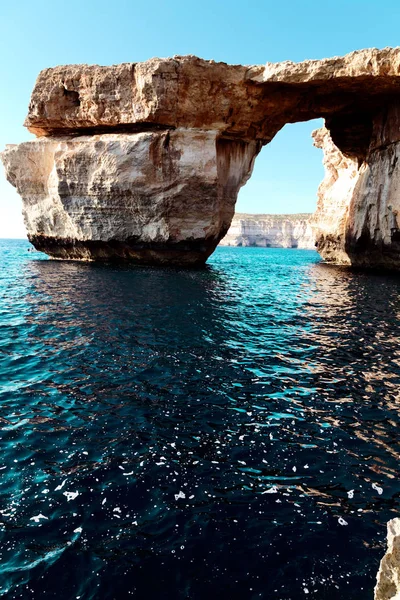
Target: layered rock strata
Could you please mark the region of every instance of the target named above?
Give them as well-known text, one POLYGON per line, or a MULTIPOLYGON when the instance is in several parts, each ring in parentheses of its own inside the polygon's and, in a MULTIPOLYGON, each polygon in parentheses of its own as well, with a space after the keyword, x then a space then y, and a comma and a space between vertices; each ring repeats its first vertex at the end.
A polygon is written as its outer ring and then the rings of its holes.
POLYGON ((238 190, 249 179, 257 152, 287 123, 324 117, 327 131, 314 137, 317 144, 324 145, 328 178, 319 191, 319 204, 313 223, 317 232, 318 248, 324 258, 332 262, 366 266, 400 267, 398 207, 400 119, 400 49, 361 50, 342 57, 296 64, 289 62, 253 66, 229 65, 187 56, 106 67, 82 65, 70 65, 41 71, 34 89, 25 126, 40 139, 7 148, 2 156, 8 178, 22 196, 28 237, 36 247, 54 257, 90 259, 128 258, 142 263, 203 264, 230 226, 238 190))
POLYGON ((310 214, 279 215, 259 214, 250 214, 236 213, 233 218, 231 225, 225 237, 221 240, 220 245, 227 246, 249 246, 283 248, 292 248, 315 249, 315 235, 314 230, 310 222, 310 214))
POLYGON ((374 120, 374 129, 365 158, 361 163, 356 157, 348 157, 335 146, 327 129, 323 128, 313 133, 314 144, 323 149, 326 175, 319 188, 317 209, 311 221, 317 232, 317 249, 327 262, 370 268, 400 269, 400 168, 399 164, 400 148, 400 108, 395 104, 383 109, 374 120))
POLYGON ((354 192, 359 176, 358 162, 356 158, 347 157, 335 146, 327 129, 321 128, 312 133, 314 145, 323 150, 323 162, 325 169, 325 177, 318 189, 317 198, 317 208, 310 220, 315 232, 317 250, 327 262, 347 265, 351 264, 351 259, 346 250, 346 240, 349 211, 354 192))
POLYGON ((29 238, 35 247, 56 258, 85 259, 128 259, 146 263, 203 264, 228 229, 233 215, 238 189, 251 171, 256 142, 217 141, 215 132, 190 129, 177 129, 130 134, 108 134, 88 136, 42 138, 37 141, 8 147, 2 158, 10 180, 24 196, 23 210, 29 238))

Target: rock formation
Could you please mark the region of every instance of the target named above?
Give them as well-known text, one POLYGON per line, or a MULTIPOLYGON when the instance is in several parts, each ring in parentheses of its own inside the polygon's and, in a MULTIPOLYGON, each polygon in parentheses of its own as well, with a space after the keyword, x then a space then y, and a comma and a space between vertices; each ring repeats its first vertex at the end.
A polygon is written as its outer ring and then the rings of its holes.
POLYGON ((296 248, 315 249, 315 233, 310 221, 311 214, 278 215, 260 214, 250 214, 236 213, 233 218, 231 225, 225 237, 221 240, 220 245, 227 246, 251 246, 285 248, 296 248))
POLYGON ((324 147, 327 178, 319 190, 319 204, 313 223, 321 256, 332 262, 366 266, 386 266, 397 269, 400 265, 400 232, 398 218, 400 119, 400 49, 360 50, 343 57, 298 63, 287 62, 248 67, 202 60, 193 56, 155 59, 135 64, 128 63, 109 67, 74 65, 46 69, 40 73, 31 98, 26 127, 40 139, 9 147, 1 154, 8 178, 22 196, 28 237, 36 247, 54 257, 91 259, 129 258, 141 263, 203 264, 230 227, 239 188, 249 179, 257 152, 287 123, 325 117, 326 133, 315 134, 315 143, 324 147))
POLYGON ((318 189, 317 208, 310 221, 316 233, 317 249, 327 262, 339 264, 351 264, 350 258, 345 249, 346 231, 350 205, 359 175, 358 162, 356 158, 347 157, 335 146, 327 129, 322 128, 313 132, 312 136, 315 146, 323 150, 323 162, 325 169, 325 177, 318 189))
POLYGON ((374 598, 376 600, 400 600, 400 518, 395 518, 387 523, 387 551, 381 561, 376 583, 374 598))
POLYGON ((203 263, 212 252, 220 238, 229 228, 239 187, 251 171, 254 143, 245 144, 229 142, 229 155, 222 149, 216 158, 216 134, 210 131, 176 129, 163 131, 149 131, 133 134, 114 133, 89 136, 42 138, 37 141, 9 147, 3 155, 9 181, 15 185, 24 197, 24 216, 29 238, 35 247, 56 258, 90 259, 127 258, 141 262, 191 264, 203 263))
POLYGON ((366 157, 361 164, 358 158, 345 155, 334 144, 327 130, 323 128, 313 133, 314 144, 323 149, 326 175, 319 188, 317 209, 311 221, 317 232, 317 249, 327 262, 363 267, 400 269, 400 168, 398 164, 400 153, 400 126, 395 124, 400 122, 400 107, 391 105, 387 110, 387 117, 384 109, 375 121, 375 127, 366 157), (386 134, 384 130, 386 126, 389 130, 386 134))

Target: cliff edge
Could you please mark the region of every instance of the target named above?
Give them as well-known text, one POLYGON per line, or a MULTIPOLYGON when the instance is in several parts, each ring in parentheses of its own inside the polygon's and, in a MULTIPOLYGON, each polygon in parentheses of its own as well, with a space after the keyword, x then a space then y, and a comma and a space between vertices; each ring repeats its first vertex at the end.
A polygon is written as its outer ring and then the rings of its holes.
POLYGON ((231 225, 225 237, 221 240, 220 245, 225 246, 249 246, 283 248, 292 248, 315 249, 316 243, 315 239, 316 235, 310 222, 311 214, 289 214, 285 215, 263 214, 254 214, 236 213, 233 218, 231 225))

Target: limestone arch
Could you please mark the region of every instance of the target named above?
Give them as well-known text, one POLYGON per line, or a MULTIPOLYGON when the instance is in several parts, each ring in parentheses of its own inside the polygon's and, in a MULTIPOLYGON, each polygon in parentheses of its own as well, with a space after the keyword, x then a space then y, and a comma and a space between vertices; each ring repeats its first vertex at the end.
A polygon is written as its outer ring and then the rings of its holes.
POLYGON ((190 264, 204 263, 230 225, 239 186, 250 176, 253 162, 262 145, 268 144, 285 124, 322 117, 326 127, 316 141, 324 147, 330 181, 320 188, 323 211, 317 211, 318 249, 326 260, 345 264, 400 268, 399 192, 400 94, 400 49, 360 50, 343 57, 298 63, 287 62, 253 66, 229 65, 187 56, 105 67, 84 65, 69 65, 41 71, 33 91, 26 125, 39 139, 7 148, 2 155, 8 178, 22 196, 28 235, 36 247, 55 257, 92 259, 127 258, 138 262, 190 264), (321 220, 321 216, 334 201, 333 190, 341 192, 342 212, 336 220, 321 220))

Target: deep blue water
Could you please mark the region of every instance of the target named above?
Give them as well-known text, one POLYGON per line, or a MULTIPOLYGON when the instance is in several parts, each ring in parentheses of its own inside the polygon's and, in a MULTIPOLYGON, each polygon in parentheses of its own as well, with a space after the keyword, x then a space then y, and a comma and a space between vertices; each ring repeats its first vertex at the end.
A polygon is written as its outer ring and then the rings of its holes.
POLYGON ((28 242, 4 240, 0 242, 0 596, 12 599, 193 599, 362 600, 371 598, 378 564, 385 549, 386 521, 399 514, 400 278, 356 273, 322 265, 314 251, 220 247, 203 270, 165 269, 49 261, 44 255, 28 252, 28 242))

